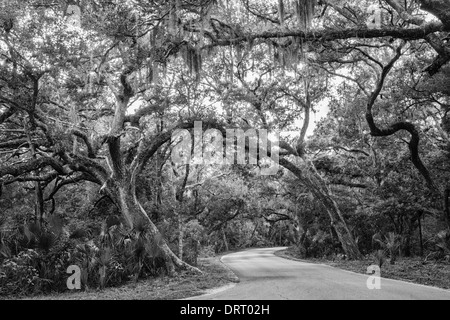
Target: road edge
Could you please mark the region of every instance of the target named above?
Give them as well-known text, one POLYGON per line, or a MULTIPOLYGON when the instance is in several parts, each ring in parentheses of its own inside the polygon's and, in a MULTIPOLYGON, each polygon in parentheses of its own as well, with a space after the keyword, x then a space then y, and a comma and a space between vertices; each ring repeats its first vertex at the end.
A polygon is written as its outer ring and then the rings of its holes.
POLYGON ((240 281, 239 277, 234 273, 230 267, 223 262, 222 258, 232 253, 226 253, 228 254, 221 255, 219 259, 220 262, 225 269, 228 270, 227 275, 230 279, 231 279, 229 284, 222 286, 216 288, 208 289, 203 293, 199 295, 193 296, 187 298, 181 299, 179 300, 190 300, 197 299, 210 296, 211 295, 223 292, 233 288, 237 285, 240 281))
MULTIPOLYGON (((274 254, 276 256, 283 259, 295 261, 305 263, 323 266, 340 270, 344 272, 350 273, 362 276, 369 276, 368 274, 360 273, 348 270, 322 263, 317 263, 310 261, 296 258, 288 256, 282 255, 277 254, 277 253, 282 251, 286 251, 288 249, 280 249, 282 250, 275 251, 274 254)), ((381 275, 381 279, 409 284, 427 288, 431 288, 434 289, 448 293, 450 292, 450 289, 446 289, 434 286, 431 286, 418 283, 406 280, 401 280, 383 277, 381 275)))

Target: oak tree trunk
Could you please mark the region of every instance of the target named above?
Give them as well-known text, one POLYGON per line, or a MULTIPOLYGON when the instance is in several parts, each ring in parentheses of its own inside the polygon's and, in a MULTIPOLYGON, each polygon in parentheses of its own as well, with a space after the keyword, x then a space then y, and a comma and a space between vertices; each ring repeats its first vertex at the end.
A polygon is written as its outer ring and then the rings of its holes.
POLYGON ((229 251, 228 241, 226 236, 225 229, 226 228, 222 228, 222 232, 223 240, 226 253, 227 252, 229 251))
POLYGON ((325 182, 315 168, 310 163, 306 174, 297 166, 285 159, 281 158, 280 160, 280 164, 293 173, 312 193, 316 199, 320 201, 324 207, 330 219, 331 226, 334 228, 344 251, 348 258, 353 259, 362 259, 362 256, 350 231, 337 204, 333 198, 329 189, 325 182))
POLYGON ((178 216, 178 227, 179 231, 178 238, 178 247, 179 252, 178 256, 180 260, 183 260, 183 256, 184 238, 184 231, 182 218, 180 213, 178 216))
POLYGON ((120 183, 116 182, 108 189, 109 193, 113 195, 113 199, 117 202, 117 205, 125 220, 129 228, 132 229, 138 223, 144 219, 148 226, 148 232, 151 238, 151 240, 155 242, 160 250, 160 253, 165 262, 165 267, 170 276, 174 274, 176 270, 181 269, 197 273, 202 273, 199 269, 189 265, 176 256, 169 247, 156 226, 151 220, 148 215, 139 202, 135 194, 135 186, 130 182, 124 182, 120 183))

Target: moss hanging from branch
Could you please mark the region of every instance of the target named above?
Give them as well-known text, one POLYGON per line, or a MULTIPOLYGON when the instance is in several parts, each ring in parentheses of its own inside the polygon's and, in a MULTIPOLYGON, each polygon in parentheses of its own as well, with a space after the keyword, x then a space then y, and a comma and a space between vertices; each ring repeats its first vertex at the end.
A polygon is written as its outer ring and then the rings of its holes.
POLYGON ((154 62, 152 66, 152 82, 157 85, 160 83, 160 67, 158 63, 154 62))
POLYGON ((235 64, 234 51, 234 46, 230 46, 230 56, 231 62, 229 72, 230 70, 230 83, 233 84, 234 82, 234 68, 235 64))
POLYGON ((200 74, 202 67, 202 55, 200 50, 196 51, 196 57, 195 62, 196 60, 196 64, 194 69, 196 77, 196 81, 199 81, 200 79, 200 74))
POLYGON ((240 44, 239 43, 236 47, 236 54, 237 62, 238 64, 241 60, 242 62, 243 54, 243 46, 240 44))
POLYGON ((303 30, 307 30, 310 26, 315 13, 315 8, 317 4, 317 0, 294 0, 293 6, 294 6, 297 19, 300 26, 303 30))
POLYGON ((285 24, 285 9, 283 0, 278 0, 278 12, 280 24, 282 26, 286 25, 285 24))
POLYGON ((313 18, 315 13, 315 8, 317 4, 317 0, 289 0, 285 3, 286 0, 278 0, 278 16, 280 24, 283 28, 286 24, 286 7, 290 11, 292 7, 295 12, 295 16, 296 16, 301 29, 306 30, 310 27, 313 18))
POLYGON ((172 0, 168 17, 168 26, 169 34, 174 35, 177 33, 178 25, 177 6, 176 1, 174 0, 172 0))
POLYGON ((195 74, 198 81, 200 73, 200 72, 202 68, 202 58, 201 51, 195 48, 189 44, 186 44, 181 50, 182 56, 186 65, 187 65, 190 74, 195 74))
POLYGON ((152 31, 152 33, 150 39, 150 47, 152 48, 156 47, 157 38, 158 34, 158 28, 159 30, 158 26, 155 26, 152 31))

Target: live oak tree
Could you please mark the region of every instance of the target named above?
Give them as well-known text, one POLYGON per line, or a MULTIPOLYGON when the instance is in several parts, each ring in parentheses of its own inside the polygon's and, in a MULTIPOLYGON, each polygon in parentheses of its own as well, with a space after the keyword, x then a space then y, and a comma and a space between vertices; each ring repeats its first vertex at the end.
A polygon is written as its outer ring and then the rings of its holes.
MULTIPOLYGON (((125 122, 139 125, 139 118, 158 109, 152 104, 134 114, 132 118, 125 116, 134 93, 129 77, 133 72, 142 71, 144 60, 152 55, 149 51, 143 53, 143 48, 136 49, 136 29, 128 42, 124 33, 127 27, 138 28, 138 20, 130 27, 131 15, 121 16, 127 7, 106 5, 102 8, 83 8, 90 30, 72 28, 66 24, 58 6, 33 7, 33 3, 26 3, 19 7, 30 15, 34 25, 17 18, 13 30, 5 30, 2 46, 4 53, 3 84, 1 101, 6 109, 1 118, 9 138, 1 146, 9 156, 4 160, 9 161, 13 156, 25 154, 19 160, 1 168, 1 175, 8 178, 2 184, 7 185, 17 181, 36 181, 45 186, 56 178, 57 182, 49 198, 65 185, 85 180, 102 185, 102 192, 112 199, 123 215, 126 225, 131 229, 144 221, 152 238, 158 237, 159 232, 139 203, 136 197, 136 178, 147 162, 159 148, 171 138, 171 131, 164 132, 155 138, 149 134, 139 140, 142 128, 124 128, 125 122), (97 20, 90 24, 89 18, 94 18, 89 10, 101 9, 100 15, 116 17, 118 25, 108 25, 111 21, 99 26, 97 20), (103 134, 96 136, 93 121, 108 115, 112 116, 103 134), (48 30, 48 34, 38 34, 39 30, 48 30), (92 46, 97 40, 100 47, 92 46), (31 151, 32 158, 25 156, 31 151), (42 29, 34 27, 40 23, 42 29)), ((169 272, 174 272, 174 266, 198 270, 185 264, 162 242, 160 246, 169 272)), ((145 69, 152 68, 151 73, 156 77, 153 66, 145 65, 145 69)), ((138 85, 147 85, 150 80, 143 77, 144 81, 138 85)))
MULTIPOLYGON (((172 0, 174 1, 79 2, 79 21, 76 12, 68 19, 68 6, 51 2, 11 1, 2 15, 0 90, 2 140, 0 147, 5 165, 0 167, 3 187, 15 182, 34 181, 39 215, 43 216, 42 202, 49 199, 65 185, 81 181, 91 181, 101 186, 101 191, 115 203, 129 229, 144 222, 148 227, 151 237, 157 239, 160 233, 136 197, 136 181, 150 160, 162 146, 169 142, 175 129, 191 129, 194 119, 181 112, 178 117, 170 113, 174 105, 184 104, 173 95, 164 95, 164 89, 170 88, 170 65, 182 62, 198 81, 218 62, 217 54, 228 55, 232 65, 227 80, 232 84, 236 81, 234 65, 246 50, 251 52, 263 49, 273 53, 273 63, 284 63, 294 56, 294 64, 306 59, 308 64, 353 64, 364 60, 373 77, 366 86, 357 79, 346 79, 358 83, 358 89, 366 93, 366 120, 373 137, 389 136, 405 130, 412 136, 409 142, 412 161, 432 190, 437 189, 419 154, 419 133, 413 124, 401 121, 382 128, 375 119, 374 110, 389 74, 410 44, 423 43, 434 57, 424 71, 430 76, 437 75, 450 59, 449 48, 445 39, 449 30, 449 3, 443 0, 397 1, 382 1, 381 19, 375 18, 375 26, 368 27, 367 22, 374 18, 366 9, 376 1, 359 2, 298 0, 261 3, 256 1, 172 0), (170 126, 165 125, 156 130, 145 123, 147 117, 165 117, 168 113, 175 124, 170 126), (374 48, 385 55, 384 59, 375 59, 366 52, 366 48, 374 48), (57 182, 47 199, 42 199, 42 192, 55 178, 57 182), (434 16, 434 20, 425 19, 421 14, 425 11, 434 16)), ((305 155, 304 147, 307 122, 305 121, 299 138, 293 146, 284 143, 280 164, 292 172, 324 205, 345 252, 352 258, 360 257, 359 251, 328 186, 305 155)), ((300 94, 296 93, 301 111, 307 116, 313 107, 308 78, 298 82, 300 94)), ((172 273, 177 267, 197 271, 179 259, 162 240, 160 246, 168 271, 172 273)), ((256 98, 251 105, 257 110, 264 129, 264 108, 258 104, 259 92, 255 92, 256 98)), ((217 126, 217 118, 212 121, 204 121, 205 125, 217 126)))

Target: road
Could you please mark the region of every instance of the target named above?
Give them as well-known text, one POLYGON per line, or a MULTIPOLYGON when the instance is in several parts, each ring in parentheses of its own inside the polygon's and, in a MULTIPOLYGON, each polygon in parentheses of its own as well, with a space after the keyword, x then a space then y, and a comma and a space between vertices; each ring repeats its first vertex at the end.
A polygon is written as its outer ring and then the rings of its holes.
POLYGON ((450 300, 450 291, 388 279, 381 279, 381 288, 370 290, 367 286, 368 275, 353 273, 328 266, 289 260, 274 255, 274 252, 285 248, 271 248, 269 249, 253 249, 224 256, 222 260, 240 279, 240 283, 233 287, 217 293, 191 298, 193 300, 310 300, 333 300, 337 299, 354 300, 408 300, 412 299, 429 300, 450 300))

